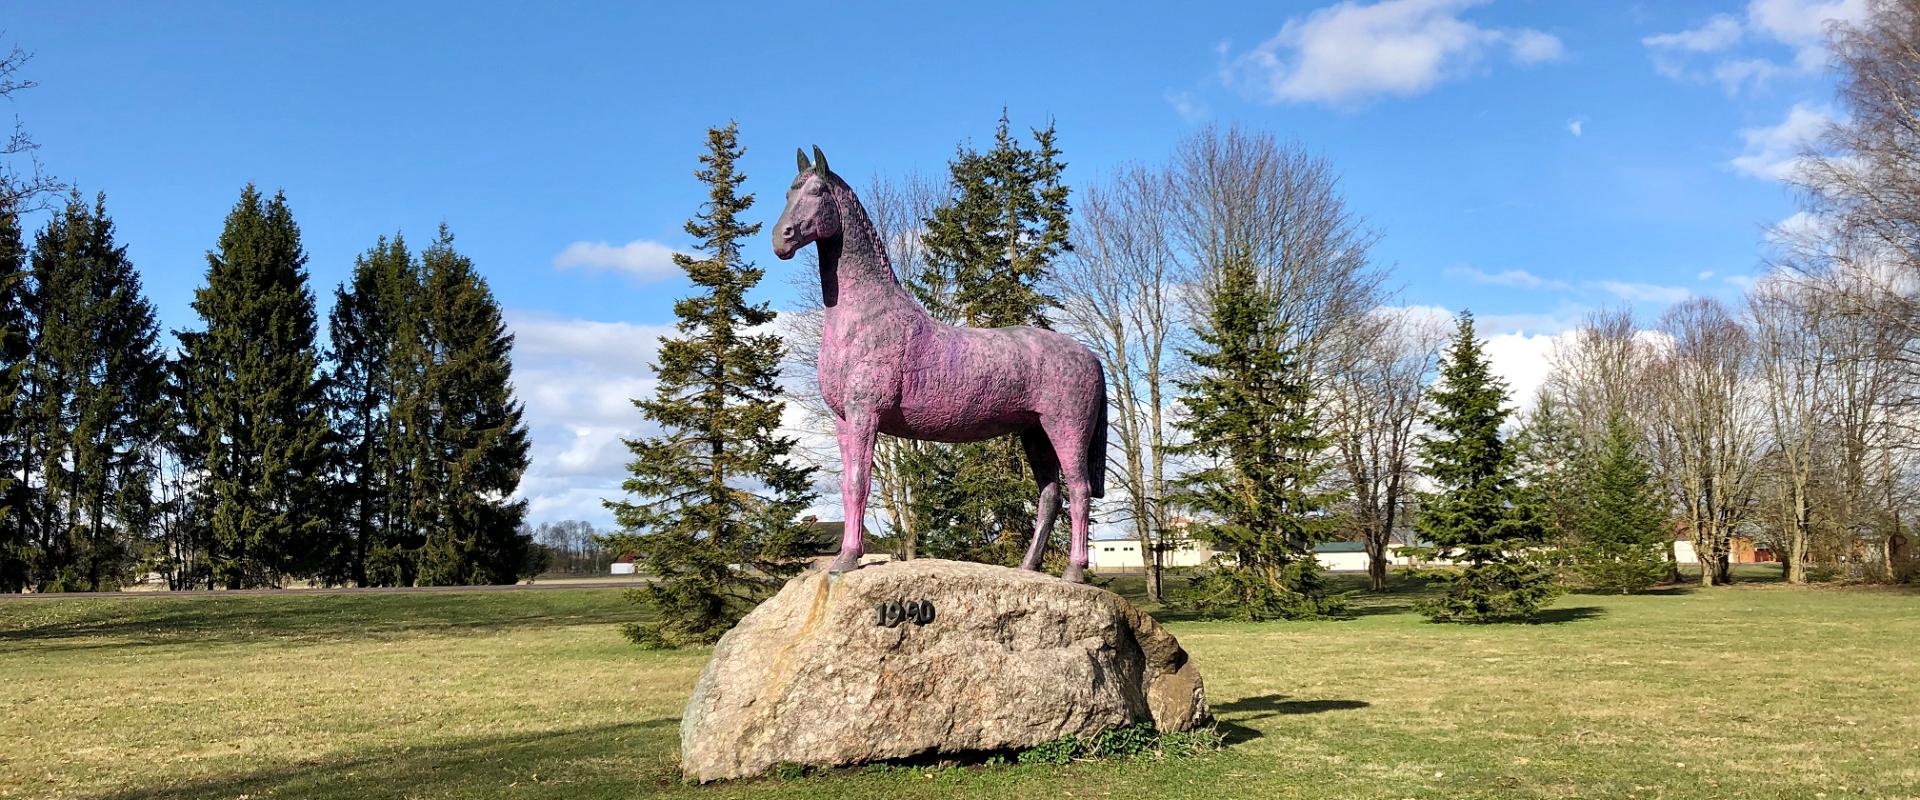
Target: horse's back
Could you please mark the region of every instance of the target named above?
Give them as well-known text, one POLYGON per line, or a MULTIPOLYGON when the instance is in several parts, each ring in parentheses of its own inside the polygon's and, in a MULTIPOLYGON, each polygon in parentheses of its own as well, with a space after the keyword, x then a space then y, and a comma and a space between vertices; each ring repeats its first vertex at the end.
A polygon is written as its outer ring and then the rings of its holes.
POLYGON ((1064 334, 1028 326, 979 329, 940 325, 929 330, 910 348, 902 379, 899 412, 887 415, 882 427, 890 434, 944 441, 974 441, 1027 429, 1063 412, 1080 415, 1075 398, 1089 395, 1073 386, 1101 380, 1099 364, 1089 351, 1064 334))

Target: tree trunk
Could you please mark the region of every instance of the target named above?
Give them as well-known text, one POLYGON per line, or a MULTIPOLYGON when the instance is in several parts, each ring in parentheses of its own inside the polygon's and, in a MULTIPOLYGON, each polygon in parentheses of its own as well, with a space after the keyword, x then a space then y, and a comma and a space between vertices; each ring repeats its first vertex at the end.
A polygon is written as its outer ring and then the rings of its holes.
POLYGON ((1147 586, 1149 599, 1155 602, 1162 602, 1164 597, 1163 575, 1164 555, 1164 544, 1156 543, 1151 555, 1147 569, 1147 586))
POLYGON ((1371 590, 1378 592, 1385 591, 1387 587, 1388 563, 1384 543, 1374 540, 1367 542, 1369 558, 1369 576, 1371 590))
POLYGON ((1696 520, 1694 539, 1696 561, 1699 568, 1699 582, 1704 589, 1714 586, 1714 573, 1713 562, 1716 557, 1713 534, 1700 521, 1696 520))

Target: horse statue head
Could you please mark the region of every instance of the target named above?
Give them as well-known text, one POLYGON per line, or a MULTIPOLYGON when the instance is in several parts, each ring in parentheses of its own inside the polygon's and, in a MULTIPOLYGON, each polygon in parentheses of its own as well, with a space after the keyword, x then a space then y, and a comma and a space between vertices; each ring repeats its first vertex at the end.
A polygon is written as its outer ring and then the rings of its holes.
POLYGON ((842 229, 838 207, 832 196, 833 184, 839 180, 830 170, 825 156, 817 145, 813 148, 814 160, 810 163, 804 151, 796 150, 798 172, 787 194, 787 203, 774 228, 774 254, 781 260, 790 260, 796 251, 808 244, 839 235, 842 229))

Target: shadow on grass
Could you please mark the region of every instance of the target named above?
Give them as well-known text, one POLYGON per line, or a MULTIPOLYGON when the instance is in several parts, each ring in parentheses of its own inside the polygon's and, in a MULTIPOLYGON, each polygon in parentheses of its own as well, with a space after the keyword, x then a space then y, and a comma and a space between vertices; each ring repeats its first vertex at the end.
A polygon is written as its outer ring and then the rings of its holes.
POLYGON ((1216 719, 1214 725, 1217 731, 1222 735, 1221 744, 1227 747, 1233 747, 1263 737, 1264 733, 1256 729, 1225 719, 1216 719))
POLYGON ((1343 616, 1347 618, 1354 618, 1411 613, 1418 601, 1433 593, 1422 588, 1395 591, 1393 588, 1385 592, 1368 592, 1350 596, 1348 606, 1343 616))
POLYGON ((1511 623, 1531 625, 1557 625, 1596 619, 1603 616, 1607 613, 1605 609, 1597 606, 1553 608, 1539 611, 1528 617, 1511 620, 1511 623))
POLYGON ((1244 698, 1212 706, 1212 710, 1216 716, 1216 727, 1223 735, 1225 744, 1230 746, 1262 737, 1264 732, 1245 724, 1281 716, 1324 713, 1368 708, 1371 704, 1365 701, 1348 699, 1293 699, 1286 695, 1270 694, 1244 698))
POLYGON ((306 643, 400 639, 437 633, 477 634, 565 625, 623 622, 639 618, 635 605, 625 601, 620 590, 563 592, 257 596, 39 602, 0 608, 0 653, 10 649, 62 650, 153 645, 283 642, 306 643))
POLYGON ((656 763, 650 770, 633 768, 636 754, 671 751, 678 738, 678 719, 664 718, 642 722, 411 745, 355 755, 325 756, 237 773, 168 785, 131 788, 97 796, 95 800, 183 800, 216 797, 281 797, 326 800, 330 798, 398 798, 454 796, 574 796, 578 794, 625 796, 678 785, 679 775, 667 762, 656 763))
POLYGON ((1617 590, 1610 590, 1595 588, 1576 588, 1569 591, 1572 595, 1599 597, 1650 596, 1659 597, 1688 595, 1698 591, 1699 587, 1694 585, 1669 584, 1652 587, 1647 589, 1623 593, 1617 590))
POLYGON ((1255 720, 1285 715, 1310 714, 1346 710, 1355 710, 1370 707, 1370 703, 1361 700, 1335 699, 1297 700, 1278 693, 1245 698, 1213 706, 1213 712, 1220 714, 1231 714, 1242 720, 1255 720))

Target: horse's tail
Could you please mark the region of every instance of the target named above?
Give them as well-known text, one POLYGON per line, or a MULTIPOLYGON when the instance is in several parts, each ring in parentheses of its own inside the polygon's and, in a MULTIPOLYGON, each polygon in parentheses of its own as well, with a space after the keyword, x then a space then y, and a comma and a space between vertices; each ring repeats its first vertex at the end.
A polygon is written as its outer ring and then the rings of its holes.
POLYGON ((1097 410, 1094 429, 1091 434, 1085 456, 1087 473, 1091 488, 1091 497, 1104 498, 1106 477, 1109 413, 1103 364, 1099 370, 1096 386, 1097 410))

